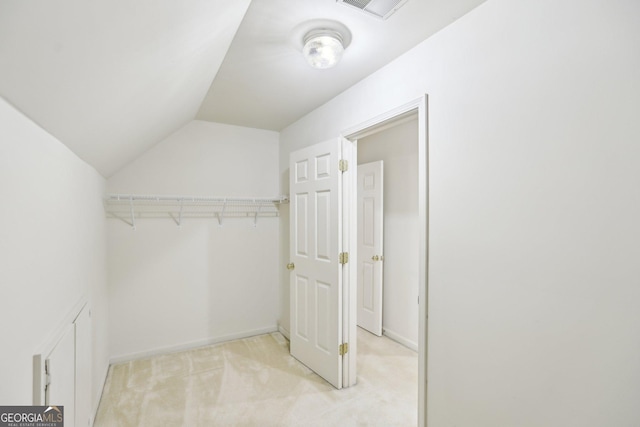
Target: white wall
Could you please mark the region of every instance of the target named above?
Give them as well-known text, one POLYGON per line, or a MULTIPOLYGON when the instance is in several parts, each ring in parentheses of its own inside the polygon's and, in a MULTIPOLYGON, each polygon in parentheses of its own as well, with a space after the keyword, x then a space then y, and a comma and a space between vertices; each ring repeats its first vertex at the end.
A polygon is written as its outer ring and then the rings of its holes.
POLYGON ((0 401, 2 405, 32 405, 32 356, 53 337, 66 316, 83 296, 89 299, 92 308, 93 342, 92 381, 93 404, 96 409, 108 367, 107 337, 106 258, 105 219, 102 201, 105 180, 92 168, 79 159, 65 146, 0 98, 0 234, 0 334, 2 341, 0 356, 0 401))
POLYGON ((416 119, 358 140, 358 164, 382 160, 384 164, 384 259, 383 286, 383 329, 385 334, 407 346, 417 350, 418 340, 418 297, 419 265, 418 252, 419 248, 418 183, 418 123, 416 119))
MULTIPOLYGON (((256 228, 250 218, 226 218, 221 228, 215 219, 185 219, 181 229, 168 219, 137 220, 137 230, 117 220, 108 220, 108 256, 111 312, 110 343, 111 354, 115 361, 162 351, 194 346, 229 338, 275 330, 278 311, 278 252, 279 220, 275 218, 259 218, 256 228)), ((200 121, 193 121, 107 180, 109 192, 122 193, 232 197, 278 197, 278 133, 200 121)))
MULTIPOLYGON (((280 175, 286 177, 289 151, 338 135, 342 131, 428 92, 429 96, 429 293, 428 421, 430 426, 631 426, 640 424, 640 365, 639 302, 640 178, 640 78, 639 20, 640 2, 633 0, 522 0, 490 0, 444 30, 281 132, 280 175)), ((286 223, 282 223, 282 253, 287 254, 286 223)), ((288 308, 283 307, 281 322, 288 327, 288 308)), ((282 279, 283 301, 289 285, 282 279)))

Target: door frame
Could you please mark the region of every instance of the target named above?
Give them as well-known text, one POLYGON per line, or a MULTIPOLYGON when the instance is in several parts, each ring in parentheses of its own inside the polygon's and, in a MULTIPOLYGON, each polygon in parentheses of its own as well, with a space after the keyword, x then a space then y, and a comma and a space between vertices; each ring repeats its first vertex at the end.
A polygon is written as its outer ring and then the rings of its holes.
MULTIPOLYGON (((419 318, 418 347, 418 426, 426 426, 427 395, 428 331, 428 215, 429 210, 428 179, 428 94, 420 97, 343 131, 340 136, 354 144, 345 144, 349 151, 342 155, 354 166, 349 168, 350 176, 343 180, 344 193, 357 194, 357 147, 357 140, 398 124, 413 117, 417 112, 418 120, 418 203, 419 225, 419 281, 418 290, 419 318)), ((357 339, 357 268, 350 268, 345 279, 343 313, 343 340, 349 343, 354 350, 357 339)), ((357 261, 357 197, 345 198, 343 235, 346 240, 344 247, 352 253, 352 259, 357 261)), ((343 385, 348 386, 356 384, 356 351, 349 351, 343 361, 343 385)))

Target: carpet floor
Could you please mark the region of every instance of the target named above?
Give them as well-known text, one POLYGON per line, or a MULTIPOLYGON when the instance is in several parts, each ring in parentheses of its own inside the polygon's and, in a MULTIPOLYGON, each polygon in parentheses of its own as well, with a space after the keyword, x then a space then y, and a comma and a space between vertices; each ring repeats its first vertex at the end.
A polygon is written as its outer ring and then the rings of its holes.
POLYGON ((417 379, 418 359, 416 353, 385 337, 377 337, 359 328, 358 333, 358 380, 356 386, 338 390, 289 355, 288 341, 279 333, 268 334, 111 366, 94 425, 96 427, 133 427, 266 426, 417 426, 417 379))

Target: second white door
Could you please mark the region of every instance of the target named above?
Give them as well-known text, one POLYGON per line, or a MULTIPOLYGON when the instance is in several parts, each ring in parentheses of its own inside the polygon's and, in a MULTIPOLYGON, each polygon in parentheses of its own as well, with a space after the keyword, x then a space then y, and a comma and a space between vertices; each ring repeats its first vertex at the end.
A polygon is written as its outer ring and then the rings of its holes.
POLYGON ((384 224, 383 213, 383 161, 358 165, 358 287, 358 325, 374 334, 381 336, 382 332, 383 271, 383 228, 384 224))

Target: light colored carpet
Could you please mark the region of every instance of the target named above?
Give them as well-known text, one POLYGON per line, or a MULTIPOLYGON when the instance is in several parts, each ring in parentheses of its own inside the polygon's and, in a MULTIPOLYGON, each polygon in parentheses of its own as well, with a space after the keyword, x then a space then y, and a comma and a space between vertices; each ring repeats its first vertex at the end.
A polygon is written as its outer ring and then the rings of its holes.
POLYGON ((288 341, 278 332, 112 366, 109 372, 94 427, 226 426, 417 426, 417 354, 385 337, 378 337, 358 329, 358 384, 353 387, 337 390, 289 355, 288 341))

